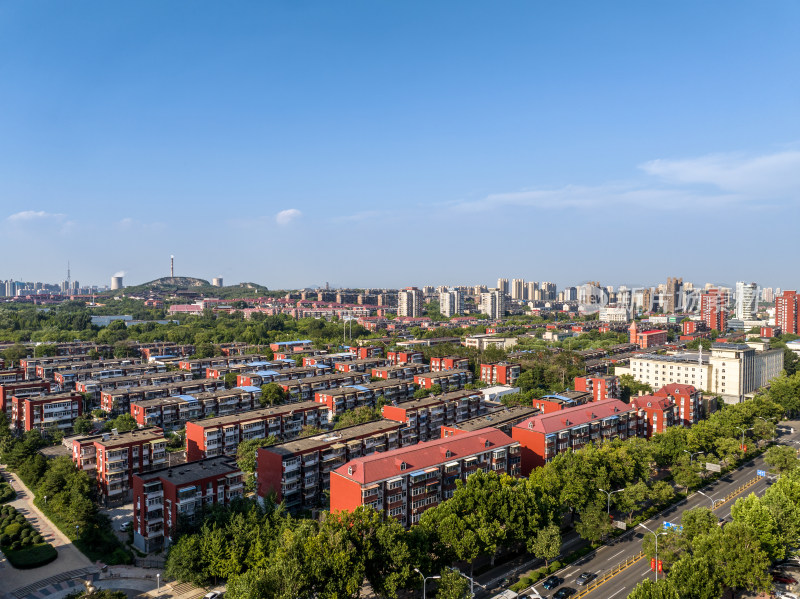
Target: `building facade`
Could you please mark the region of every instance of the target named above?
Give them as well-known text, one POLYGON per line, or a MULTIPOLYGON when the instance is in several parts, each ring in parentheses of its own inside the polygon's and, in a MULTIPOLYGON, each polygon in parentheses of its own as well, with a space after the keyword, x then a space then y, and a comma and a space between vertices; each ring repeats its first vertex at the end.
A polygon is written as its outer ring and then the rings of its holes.
POLYGON ((369 506, 406 526, 416 524, 425 511, 451 497, 455 491, 457 479, 464 481, 477 470, 520 476, 520 444, 499 430, 489 428, 425 442, 414 446, 351 460, 332 472, 330 482, 331 510, 352 512, 360 506, 369 506))

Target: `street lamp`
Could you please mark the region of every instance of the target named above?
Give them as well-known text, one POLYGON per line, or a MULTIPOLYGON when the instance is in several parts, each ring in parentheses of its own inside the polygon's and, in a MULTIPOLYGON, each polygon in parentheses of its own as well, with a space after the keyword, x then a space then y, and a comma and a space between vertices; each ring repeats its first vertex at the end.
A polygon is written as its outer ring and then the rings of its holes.
POLYGON ((609 492, 604 490, 605 489, 597 489, 600 491, 606 494, 607 496, 607 514, 610 515, 610 502, 611 496, 612 494, 621 492, 625 490, 625 488, 609 492))
POLYGON ((426 599, 426 584, 427 580, 432 579, 439 579, 442 577, 438 575, 426 577, 419 569, 415 567, 414 570, 416 572, 423 578, 423 599, 426 599))
POLYGON ((734 428, 742 431, 742 437, 741 446, 744 452, 744 442, 745 432, 751 430, 753 430, 753 427, 746 428, 738 426, 734 428))
POLYGON ((701 451, 695 452, 693 453, 688 450, 686 450, 684 449, 683 451, 690 454, 690 464, 692 463, 693 457, 700 454, 704 454, 706 452, 701 451))
POLYGON ((700 494, 709 499, 712 503, 712 508, 710 509, 714 510, 717 502, 723 500, 718 500, 713 498, 705 493, 701 491, 696 491, 700 494))
POLYGON ((643 524, 640 523, 639 525, 646 529, 649 532, 654 535, 655 543, 655 566, 654 571, 656 583, 658 580, 658 536, 668 534, 665 532, 661 532, 657 533, 651 530, 643 524))
POLYGON ((472 577, 468 576, 462 572, 458 569, 454 567, 450 569, 454 572, 459 574, 464 577, 470 581, 470 596, 474 598, 474 585, 476 584, 482 588, 486 590, 486 587, 480 583, 476 583, 472 577))

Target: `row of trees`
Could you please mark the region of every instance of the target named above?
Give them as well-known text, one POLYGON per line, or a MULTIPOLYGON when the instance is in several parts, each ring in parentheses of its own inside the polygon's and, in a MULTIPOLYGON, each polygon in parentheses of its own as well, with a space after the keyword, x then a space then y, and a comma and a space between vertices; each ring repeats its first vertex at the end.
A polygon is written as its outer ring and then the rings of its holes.
POLYGON ((701 483, 705 474, 691 458, 690 452, 706 451, 705 460, 729 464, 747 454, 740 446, 741 432, 735 427, 744 426, 751 452, 756 441, 772 437, 775 426, 760 419, 774 420, 781 417, 785 409, 765 396, 749 402, 726 407, 692 429, 674 428, 649 440, 638 438, 617 440, 559 455, 525 479, 480 472, 457 484, 453 497, 424 512, 418 524, 405 531, 397 522, 364 507, 351 514, 327 514, 320 522, 290 518, 278 505, 264 509, 245 501, 230 510, 215 509, 193 529, 180 537, 167 556, 168 573, 180 579, 201 583, 219 579, 228 579, 228 597, 355 597, 366 579, 379 594, 395 598, 400 590, 420 583, 412 568, 417 567, 426 573, 439 572, 449 580, 459 579, 446 569, 455 564, 468 568, 481 559, 492 561, 505 550, 525 550, 547 562, 560 554, 562 526, 570 523, 585 540, 596 543, 611 531, 607 508, 628 520, 643 512, 652 512, 674 500, 676 491, 670 483, 652 477, 657 468, 670 469, 679 487, 688 488, 701 483), (620 490, 610 501, 602 490, 620 490))
MULTIPOLYGON (((771 580, 768 570, 770 564, 785 558, 790 547, 795 547, 800 541, 800 471, 797 467, 797 456, 792 448, 780 448, 790 449, 793 455, 792 465, 761 497, 751 494, 736 501, 731 510, 732 522, 719 527, 717 517, 707 508, 699 508, 685 512, 682 519, 682 531, 671 530, 659 539, 658 557, 667 573, 666 579, 658 582, 647 581, 638 585, 630 596, 635 599, 667 598, 672 599, 717 599, 726 590, 770 591, 771 580)), ((648 535, 643 546, 648 559, 655 554, 655 541, 648 535)))

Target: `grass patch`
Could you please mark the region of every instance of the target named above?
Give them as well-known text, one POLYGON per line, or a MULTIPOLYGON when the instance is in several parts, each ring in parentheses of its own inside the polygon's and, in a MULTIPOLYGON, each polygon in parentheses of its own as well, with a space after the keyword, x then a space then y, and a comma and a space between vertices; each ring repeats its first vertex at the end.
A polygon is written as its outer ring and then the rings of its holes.
POLYGON ((55 560, 59 556, 56 550, 50 543, 42 543, 15 550, 11 550, 3 547, 3 552, 11 565, 16 568, 21 569, 29 569, 39 567, 47 564, 55 560))

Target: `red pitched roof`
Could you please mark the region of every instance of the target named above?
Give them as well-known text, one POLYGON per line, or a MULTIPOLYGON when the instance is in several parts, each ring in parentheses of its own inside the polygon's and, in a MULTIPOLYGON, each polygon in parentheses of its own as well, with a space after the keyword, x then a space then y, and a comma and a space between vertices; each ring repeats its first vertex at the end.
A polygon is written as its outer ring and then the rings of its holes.
POLYGON ((668 332, 665 330, 650 330, 646 331, 637 333, 640 335, 646 335, 661 334, 661 333, 665 334, 668 332))
POLYGON ((668 397, 664 396, 645 395, 633 398, 631 404, 638 409, 651 408, 657 408, 663 410, 671 408, 674 404, 668 397), (649 407, 648 404, 652 404, 649 407))
POLYGON ((653 394, 654 396, 679 395, 690 395, 695 393, 696 389, 694 386, 685 384, 672 383, 664 386, 653 394))
POLYGON ((547 434, 554 433, 561 430, 618 414, 633 411, 632 407, 620 400, 611 399, 600 402, 596 402, 547 414, 534 416, 516 425, 515 428, 521 428, 547 434))
POLYGON ((355 459, 334 470, 335 473, 362 484, 367 484, 420 470, 486 451, 486 441, 490 443, 488 448, 493 450, 515 443, 513 439, 498 429, 488 428, 449 437, 425 442, 412 446, 374 454, 355 459), (407 466, 401 469, 403 462, 407 466))

